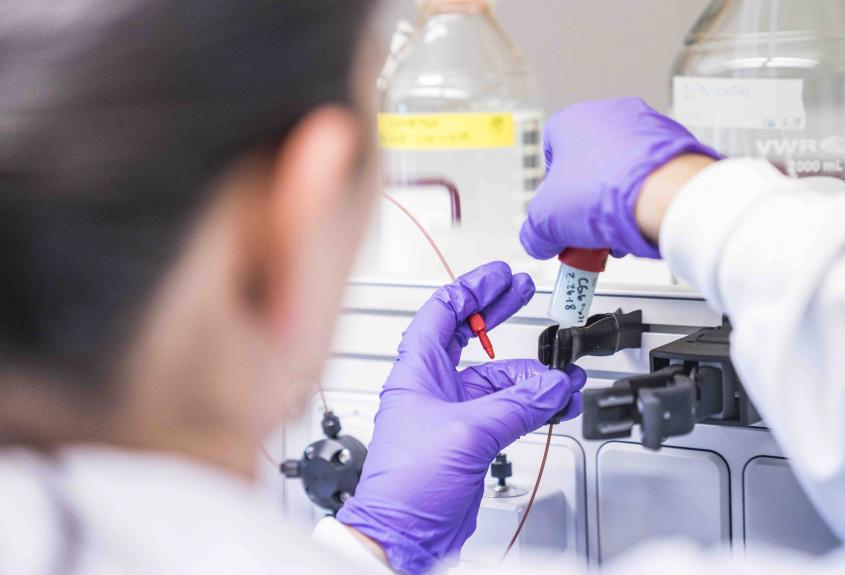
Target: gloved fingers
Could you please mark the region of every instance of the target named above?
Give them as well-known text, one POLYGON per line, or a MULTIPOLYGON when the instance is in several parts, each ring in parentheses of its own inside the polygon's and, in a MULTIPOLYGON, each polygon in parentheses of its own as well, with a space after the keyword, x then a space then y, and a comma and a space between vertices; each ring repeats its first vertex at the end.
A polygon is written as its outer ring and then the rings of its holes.
POLYGON ((521 244, 528 255, 539 260, 548 260, 557 255, 568 247, 559 243, 549 239, 534 225, 529 216, 523 223, 520 232, 519 237, 521 244))
POLYGON ((560 181, 556 174, 551 174, 544 181, 528 205, 526 218, 521 227, 519 236, 522 246, 529 255, 537 259, 548 259, 557 255, 568 248, 601 249, 609 246, 619 248, 608 243, 601 228, 595 224, 589 212, 592 208, 590 204, 598 201, 591 198, 591 194, 573 194, 574 184, 560 181))
MULTIPOLYGON (((399 349, 400 355, 412 352, 420 352, 419 346, 421 342, 434 340, 445 350, 458 332, 457 328, 471 315, 488 307, 512 286, 513 276, 510 268, 505 262, 492 262, 483 265, 457 278, 455 282, 439 288, 417 313, 406 331, 399 349)), ((459 347, 465 345, 467 337, 463 337, 459 347)))
POLYGON ((644 101, 638 98, 621 98, 615 99, 584 101, 571 104, 552 115, 545 123, 543 136, 547 173, 554 162, 565 163, 569 160, 580 159, 604 147, 606 137, 603 130, 596 130, 600 125, 603 129, 609 118, 619 118, 630 123, 644 108, 648 108, 644 101))
POLYGON ((581 392, 575 392, 566 406, 563 411, 556 414, 562 421, 567 421, 575 418, 582 414, 582 396, 581 392))
POLYGON ((515 385, 473 401, 472 418, 479 428, 486 431, 495 444, 487 447, 491 450, 501 450, 520 437, 541 427, 553 416, 568 406, 574 393, 572 379, 566 372, 558 370, 548 370, 515 385))
POLYGON ((466 399, 475 399, 512 386, 549 369, 537 360, 527 359, 515 359, 490 362, 475 366, 469 367, 460 372, 459 377, 465 391, 466 399))
POLYGON ((599 245, 586 245, 596 235, 591 228, 591 216, 583 210, 593 202, 587 202, 587 206, 579 205, 584 202, 582 195, 595 195, 579 181, 576 170, 587 169, 576 156, 586 154, 592 146, 586 143, 582 136, 575 142, 570 142, 573 132, 580 136, 582 117, 592 104, 573 104, 552 116, 544 125, 544 148, 546 167, 546 176, 528 206, 527 217, 520 230, 520 241, 528 254, 537 259, 546 259, 556 256, 568 247, 589 248, 604 247, 599 245))
MULTIPOLYGON (((481 310, 481 314, 484 319, 488 332, 508 319, 530 301, 535 292, 535 285, 529 274, 519 273, 512 276, 512 281, 510 287, 488 306, 481 310)), ((468 324, 464 322, 458 326, 458 331, 462 342, 474 336, 468 324)))
POLYGON ((573 394, 563 411, 554 414, 563 421, 572 419, 580 415, 582 411, 582 398, 581 391, 585 385, 587 380, 586 372, 578 366, 570 364, 564 370, 570 377, 573 394))
POLYGON ((543 260, 556 256, 567 247, 555 238, 553 218, 565 216, 549 213, 540 203, 542 193, 551 193, 543 190, 550 185, 547 179, 538 189, 534 199, 529 203, 527 217, 521 227, 519 237, 521 243, 526 252, 532 257, 543 260))
POLYGON ((571 379, 573 390, 578 391, 582 390, 586 383, 587 379, 587 374, 582 368, 574 364, 570 364, 563 369, 571 379))
POLYGON ((455 362, 447 351, 439 347, 439 342, 426 334, 417 334, 412 336, 414 345, 399 355, 382 389, 382 400, 389 396, 393 398, 397 393, 409 392, 415 394, 415 398, 422 396, 449 402, 460 402, 466 400, 466 394, 455 367, 455 362))

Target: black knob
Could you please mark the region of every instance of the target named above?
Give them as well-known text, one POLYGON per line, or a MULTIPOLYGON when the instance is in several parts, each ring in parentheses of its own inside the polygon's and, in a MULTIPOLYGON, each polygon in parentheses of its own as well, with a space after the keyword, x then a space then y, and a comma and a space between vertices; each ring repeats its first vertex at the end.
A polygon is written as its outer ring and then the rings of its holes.
POLYGON ((499 453, 491 465, 491 476, 497 479, 499 486, 506 486, 506 479, 512 476, 512 465, 510 461, 509 462, 505 453, 499 453))
POLYGON ((280 470, 283 475, 288 478, 299 478, 301 475, 301 462, 298 460, 286 460, 280 464, 280 470))
POLYGON ((321 424, 324 434, 328 437, 333 439, 338 437, 341 429, 340 419, 331 411, 329 411, 324 414, 321 424))

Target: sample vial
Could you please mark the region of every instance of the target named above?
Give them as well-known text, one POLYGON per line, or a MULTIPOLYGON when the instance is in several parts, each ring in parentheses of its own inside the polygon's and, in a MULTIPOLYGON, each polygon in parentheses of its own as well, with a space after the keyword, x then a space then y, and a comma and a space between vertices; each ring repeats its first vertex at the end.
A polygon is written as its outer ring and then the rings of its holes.
POLYGON ((609 254, 609 250, 603 249, 568 249, 560 254, 559 259, 561 263, 547 315, 559 324, 561 328, 583 326, 588 318, 599 274, 604 271, 609 254))

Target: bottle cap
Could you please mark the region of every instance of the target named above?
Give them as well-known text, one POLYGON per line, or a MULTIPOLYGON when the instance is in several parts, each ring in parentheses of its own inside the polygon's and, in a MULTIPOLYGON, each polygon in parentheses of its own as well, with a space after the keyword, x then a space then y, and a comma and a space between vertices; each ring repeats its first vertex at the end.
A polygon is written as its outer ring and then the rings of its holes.
POLYGON ((495 7, 495 0, 416 0, 418 10, 425 12, 436 13, 450 12, 455 11, 459 12, 472 11, 478 11, 495 7))
POLYGON ((568 248, 559 255, 560 262, 574 268, 584 271, 598 273, 604 272, 609 254, 609 249, 592 249, 568 248))

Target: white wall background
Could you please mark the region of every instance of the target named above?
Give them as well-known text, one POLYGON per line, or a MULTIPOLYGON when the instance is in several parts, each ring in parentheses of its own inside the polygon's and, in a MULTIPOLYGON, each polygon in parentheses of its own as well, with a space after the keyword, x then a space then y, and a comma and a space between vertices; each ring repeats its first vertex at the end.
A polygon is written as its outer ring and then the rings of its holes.
MULTIPOLYGON (((550 113, 573 102, 584 99, 636 95, 644 98, 657 108, 665 111, 668 104, 670 70, 687 31, 708 4, 708 0, 499 0, 497 10, 500 22, 514 43, 522 50, 539 83, 546 113, 550 113)), ((398 18, 414 19, 414 0, 383 0, 383 12, 380 16, 380 30, 388 39, 398 18)))

